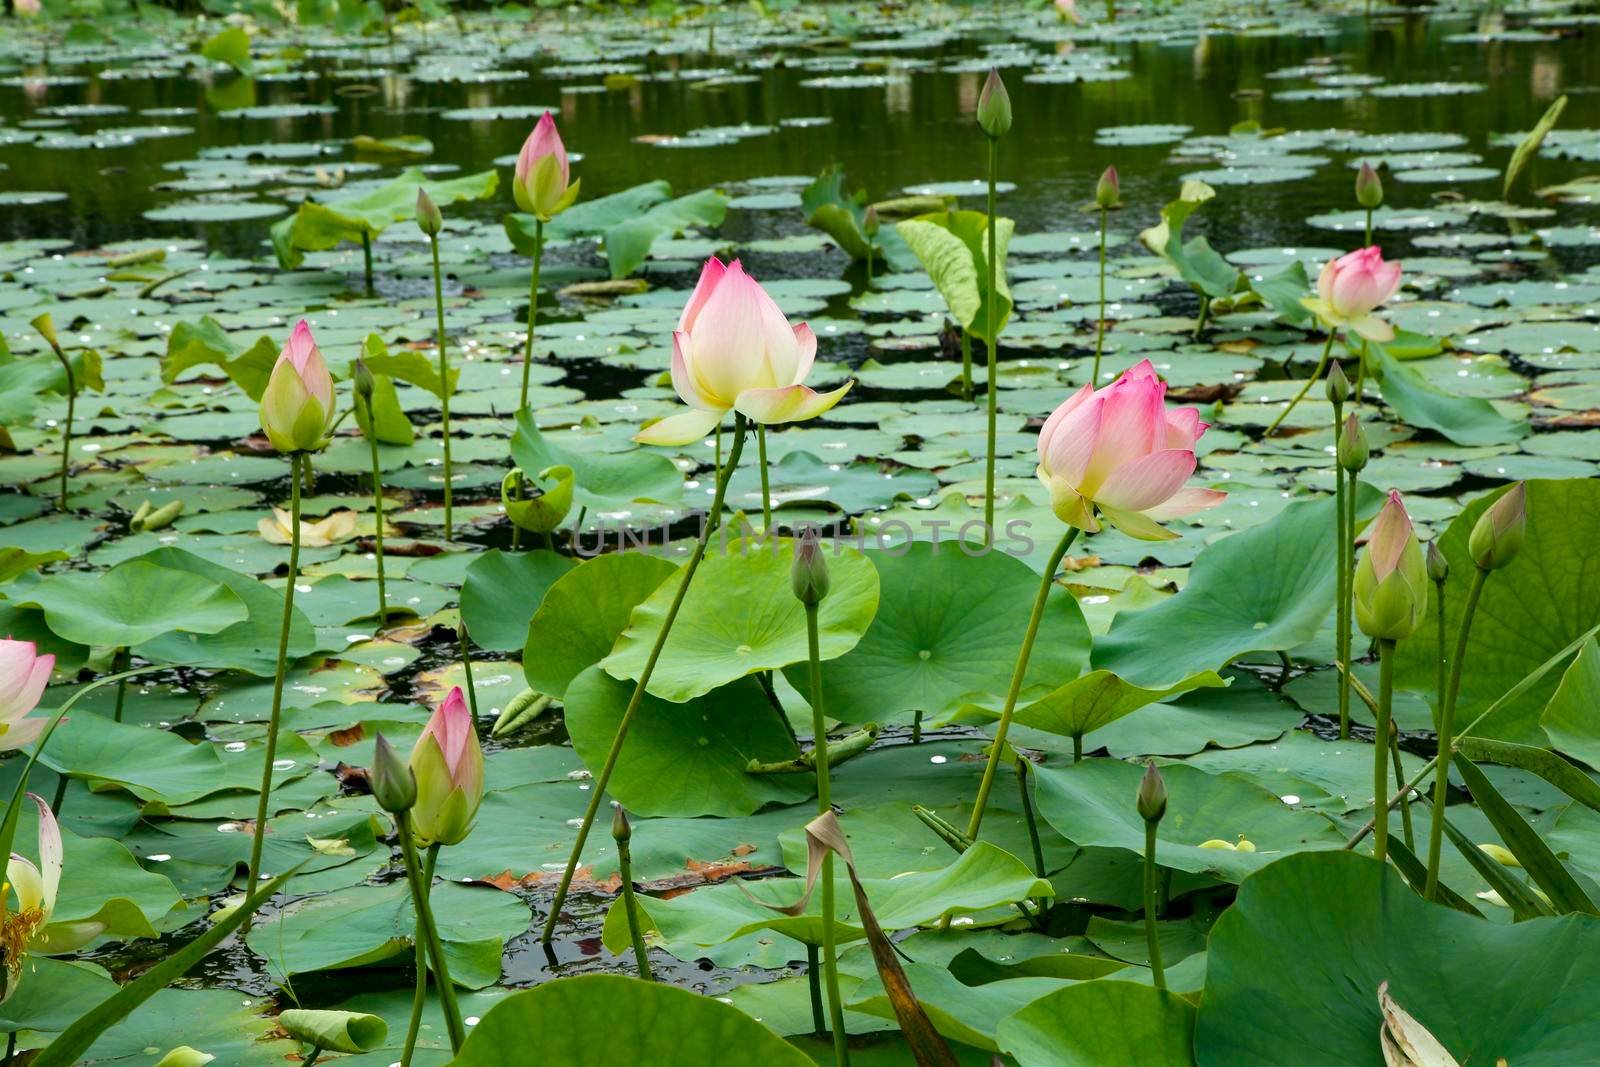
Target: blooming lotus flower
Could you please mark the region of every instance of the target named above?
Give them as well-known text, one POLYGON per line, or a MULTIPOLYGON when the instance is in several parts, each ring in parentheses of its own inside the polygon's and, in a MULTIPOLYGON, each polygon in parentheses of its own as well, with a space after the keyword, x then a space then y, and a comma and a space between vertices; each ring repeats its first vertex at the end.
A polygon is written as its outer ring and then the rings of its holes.
POLYGON ((41 8, 40 0, 14 0, 14 13, 20 17, 33 17, 39 15, 41 8))
POLYGON ((1123 533, 1142 540, 1165 540, 1177 537, 1159 525, 1162 520, 1217 506, 1227 495, 1221 491, 1183 486, 1196 467, 1194 444, 1208 427, 1193 408, 1167 410, 1164 406, 1165 386, 1147 359, 1124 372, 1117 380, 1097 391, 1088 383, 1052 413, 1039 434, 1037 476, 1050 492, 1053 511, 1064 523, 1090 533, 1100 530, 1095 511, 1123 533))
POLYGON ((1352 587, 1357 622, 1363 632, 1374 639, 1399 640, 1410 636, 1422 621, 1428 602, 1428 577, 1423 552, 1399 493, 1391 490, 1387 502, 1370 529, 1366 549, 1353 574, 1352 587))
POLYGON ((431 718, 410 754, 409 764, 416 778, 417 794, 411 814, 414 830, 423 844, 456 845, 468 835, 483 795, 484 760, 472 717, 459 687, 454 688, 431 718))
POLYGON ((260 402, 260 422, 274 448, 290 453, 320 449, 326 444, 336 418, 333 380, 307 323, 301 319, 278 358, 260 402))
POLYGON ((775 424, 813 419, 834 406, 853 386, 854 381, 823 395, 802 384, 814 361, 817 341, 808 324, 791 325, 772 299, 736 260, 726 266, 715 257, 708 260, 675 332, 671 376, 676 392, 692 410, 659 420, 635 435, 636 442, 659 445, 683 445, 703 438, 732 408, 758 424, 775 424))
POLYGON ((564 146, 551 114, 546 111, 524 143, 517 158, 513 186, 514 199, 521 210, 547 221, 567 208, 576 200, 580 182, 570 182, 570 169, 564 146))
POLYGON ((0 639, 0 751, 16 750, 31 743, 38 737, 48 720, 44 717, 24 719, 36 706, 48 682, 55 663, 54 655, 38 656, 34 642, 0 639))
MULTIPOLYGON (((308 522, 302 519, 300 523, 300 542, 303 547, 320 548, 347 541, 354 537, 358 519, 357 512, 348 510, 334 512, 318 522, 308 522)), ((259 521, 258 531, 266 542, 277 545, 291 545, 293 523, 292 514, 280 508, 272 507, 272 518, 264 518, 259 521)))
MULTIPOLYGON (((46 941, 45 929, 55 905, 63 861, 63 845, 59 826, 48 805, 38 795, 27 793, 38 807, 38 865, 15 853, 9 857, 6 875, 8 886, 4 915, 0 922, 0 952, 4 966, 0 970, 0 1002, 8 999, 18 986, 26 953, 46 941), (15 893, 17 907, 12 911, 9 893, 15 893)), ((51 945, 52 951, 70 951, 98 935, 102 927, 97 924, 76 924, 96 928, 75 944, 51 945)))
POLYGON ((1329 261, 1322 270, 1317 283, 1317 296, 1302 299, 1302 304, 1316 313, 1332 329, 1345 328, 1368 340, 1383 343, 1394 339, 1394 330, 1390 324, 1374 315, 1373 311, 1392 297, 1399 287, 1402 267, 1398 262, 1385 262, 1379 246, 1370 246, 1329 261))

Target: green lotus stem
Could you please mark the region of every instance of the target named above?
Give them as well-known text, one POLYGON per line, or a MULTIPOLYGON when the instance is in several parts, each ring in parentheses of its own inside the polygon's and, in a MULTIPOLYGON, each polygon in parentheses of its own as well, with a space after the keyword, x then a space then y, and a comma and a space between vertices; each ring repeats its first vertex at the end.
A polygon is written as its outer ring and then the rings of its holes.
POLYGON ((972 367, 972 356, 970 332, 966 328, 962 328, 961 333, 962 368, 962 398, 964 402, 970 403, 973 398, 972 367))
MULTIPOLYGON (((416 979, 412 1007, 400 1063, 402 1067, 410 1067, 415 1049, 425 1003, 428 974, 425 937, 419 908, 414 939, 416 979)), ((431 902, 431 891, 440 845, 434 842, 427 850, 422 882, 431 902)))
POLYGON ((1388 793, 1388 735, 1390 726, 1393 688, 1393 660, 1396 641, 1389 639, 1380 639, 1378 643, 1380 664, 1380 683, 1378 701, 1376 731, 1374 739, 1374 802, 1376 807, 1374 829, 1374 856, 1381 862, 1387 861, 1388 805, 1383 802, 1388 793))
POLYGON ((1090 383, 1098 387, 1105 329, 1105 316, 1106 294, 1105 286, 1107 225, 1108 211, 1102 207, 1099 212, 1099 306, 1094 363, 1090 383))
POLYGON ((365 291, 368 297, 374 296, 375 292, 371 240, 371 233, 363 227, 362 236, 362 241, 364 261, 364 269, 365 291))
MULTIPOLYGON (((122 723, 126 692, 127 677, 119 679, 115 702, 114 713, 114 722, 122 723)), ((112 666, 113 673, 125 672, 128 667, 129 653, 127 647, 120 647, 114 652, 112 666)))
POLYGON ((1206 295, 1202 295, 1196 326, 1192 336, 1194 340, 1199 340, 1208 320, 1211 308, 1211 298, 1206 295))
POLYGON ((998 138, 988 137, 987 253, 988 283, 986 356, 987 360, 987 446, 985 480, 985 546, 993 545, 994 496, 997 406, 997 354, 998 346, 996 308, 997 296, 996 184, 998 160, 998 138))
MULTIPOLYGON (((1345 614, 1340 640, 1336 641, 1340 663, 1347 664, 1351 661, 1354 625, 1352 604, 1353 598, 1354 547, 1356 520, 1356 501, 1359 491, 1359 471, 1344 471, 1335 456, 1335 465, 1339 477, 1345 480, 1346 486, 1343 503, 1343 521, 1345 540, 1340 551, 1345 565, 1345 582, 1341 596, 1345 614)), ((1341 740, 1349 740, 1348 705, 1341 705, 1341 740)), ((1348 687, 1351 680, 1347 672, 1341 670, 1341 680, 1344 684, 1343 697, 1348 702, 1348 687)))
POLYGON ((715 429, 715 438, 714 467, 719 477, 722 466, 722 426, 719 421, 715 429))
POLYGON ((806 944, 807 966, 806 970, 813 1025, 813 1035, 820 1036, 827 1032, 827 1026, 822 989, 820 955, 818 946, 806 944))
POLYGON ((313 1045, 309 1053, 302 1062, 308 1067, 313 1067, 319 1060, 322 1050, 320 1046, 313 1045))
POLYGON ((1147 940, 1149 960, 1155 988, 1163 991, 1167 989, 1157 924, 1157 915, 1159 904, 1159 891, 1155 858, 1157 822, 1146 820, 1143 872, 1144 906, 1144 922, 1147 940))
MULTIPOLYGON (((808 666, 819 815, 831 810, 830 764, 824 710, 817 603, 808 601, 805 605, 808 642, 808 666)), ((835 901, 833 870, 833 855, 831 851, 822 859, 822 884, 823 958, 836 1067, 847 1067, 849 1061, 838 976, 834 923, 835 901)))
POLYGON ((469 705, 475 721, 479 712, 470 657, 470 640, 467 626, 465 620, 461 619, 458 623, 458 635, 469 705))
POLYGON ((711 534, 720 524, 723 504, 730 475, 736 469, 748 430, 748 422, 744 415, 736 413, 734 438, 727 461, 718 477, 710 514, 690 558, 618 727, 602 768, 594 781, 590 800, 541 934, 541 943, 550 944, 559 915, 579 862, 583 848, 634 717, 641 705, 644 693, 688 589, 705 553, 711 534))
POLYGON ((1368 342, 1363 338, 1355 379, 1352 384, 1352 395, 1355 404, 1359 405, 1362 401, 1365 373, 1368 356, 1368 342))
POLYGON ((1013 673, 993 743, 966 833, 967 837, 976 841, 1015 707, 1057 568, 1080 531, 1075 527, 1069 527, 1047 561, 1013 673))
POLYGON ((432 967, 453 1052, 458 1052, 465 1038, 464 1029, 454 989, 430 904, 428 886, 424 883, 422 865, 419 860, 411 828, 409 812, 396 813, 395 821, 419 926, 427 945, 428 959, 432 967))
MULTIPOLYGON (((378 630, 386 625, 387 607, 384 562, 384 529, 385 525, 381 462, 375 430, 375 416, 370 401, 366 401, 368 425, 374 428, 373 432, 367 433, 372 469, 372 489, 376 516, 375 553, 377 574, 378 620, 378 630)), ((358 396, 357 403, 364 403, 358 396)))
MULTIPOLYGON (((1397 785, 1403 785, 1405 781, 1399 739, 1399 732, 1395 723, 1391 720, 1389 734, 1388 747, 1394 770, 1394 779, 1397 785)), ((1403 838, 1407 849, 1414 853, 1415 845, 1410 804, 1401 804, 1400 809, 1403 838)))
MULTIPOLYGON (((1343 424, 1343 401, 1334 401, 1333 423, 1335 491, 1336 525, 1335 539, 1336 583, 1336 658, 1342 663, 1349 663, 1350 653, 1351 576, 1352 568, 1351 548, 1355 533, 1346 526, 1346 473, 1338 459, 1337 448, 1343 424)), ((1347 676, 1340 671, 1338 683, 1339 738, 1348 741, 1350 729, 1349 700, 1349 685, 1347 676)), ((1353 485, 1348 490, 1353 495, 1355 489, 1353 485)))
POLYGON ((771 530, 772 518, 765 426, 757 423, 757 438, 763 513, 763 540, 771 530))
POLYGON ((1316 367, 1304 385, 1289 404, 1272 422, 1263 435, 1263 439, 1271 437, 1280 425, 1308 393, 1314 384, 1322 379, 1330 358, 1331 349, 1336 337, 1336 331, 1330 329, 1322 354, 1316 367))
POLYGON ((1083 734, 1075 734, 1072 736, 1073 746, 1073 762, 1077 763, 1082 761, 1084 752, 1083 739, 1083 734))
POLYGON ((922 740, 922 729, 923 711, 918 708, 914 713, 912 728, 912 744, 920 744, 922 740))
POLYGON ((64 370, 67 387, 67 415, 65 423, 59 479, 59 509, 64 512, 67 508, 68 494, 68 478, 70 459, 70 449, 75 411, 75 398, 77 390, 75 375, 68 359, 56 338, 52 326, 48 332, 41 331, 64 370))
POLYGON ((527 332, 519 407, 519 411, 527 406, 529 384, 535 332, 536 311, 541 264, 543 237, 543 220, 536 218, 533 259, 530 288, 530 299, 527 322, 527 332))
POLYGON ((653 976, 649 962, 640 922, 631 869, 631 844, 625 836, 617 838, 619 868, 625 912, 632 946, 640 979, 653 982, 653 976))
POLYGON ((1372 237, 1373 227, 1372 223, 1373 215, 1373 209, 1368 207, 1365 211, 1365 232, 1364 247, 1370 247, 1372 243, 1372 237))
MULTIPOLYGON (((829 744, 827 753, 830 767, 837 767, 847 760, 866 751, 879 735, 879 727, 875 724, 868 724, 862 728, 829 744)), ((746 774, 765 775, 803 773, 813 773, 816 769, 816 752, 806 752, 793 759, 773 762, 764 762, 753 758, 748 761, 745 770, 746 774)))
MULTIPOLYGON (((1453 743, 1453 723, 1468 639, 1480 596, 1489 572, 1476 567, 1464 607, 1463 617, 1458 628, 1438 722, 1438 750, 1441 754, 1449 752, 1453 743)), ((1428 871, 1424 896, 1432 901, 1437 895, 1443 824, 1448 793, 1449 759, 1436 759, 1436 772, 1429 832, 1428 871)), ((1439 606, 1441 632, 1443 627, 1443 602, 1439 606)))
MULTIPOLYGON (((291 457, 290 551, 276 666, 256 818, 248 867, 247 893, 253 893, 259 880, 262 853, 268 818, 272 780, 282 708, 282 697, 288 665, 288 647, 291 625, 301 537, 300 524, 300 474, 307 457, 295 452, 291 457)), ((245 919, 246 930, 251 925, 252 919, 245 919)))
MULTIPOLYGON (((437 234, 430 237, 432 256, 437 327, 437 343, 441 391, 440 395, 443 439, 445 534, 446 542, 453 538, 453 470, 451 446, 451 430, 449 400, 451 390, 449 385, 444 310, 442 295, 442 277, 437 234)), ((376 448, 374 444, 374 459, 376 463, 376 448)), ((526 389, 524 384, 524 405, 526 389)))
POLYGON ((1015 764, 1016 776, 1019 788, 1021 807, 1024 815, 1033 857, 1035 873, 1039 878, 1045 878, 1046 874, 1041 839, 1028 787, 1028 760, 1019 755, 1015 764))

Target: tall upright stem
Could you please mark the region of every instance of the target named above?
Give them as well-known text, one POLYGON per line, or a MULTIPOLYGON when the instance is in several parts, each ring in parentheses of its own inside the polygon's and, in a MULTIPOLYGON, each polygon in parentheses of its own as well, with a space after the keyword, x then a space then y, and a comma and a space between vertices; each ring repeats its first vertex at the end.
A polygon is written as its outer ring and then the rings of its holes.
POLYGON ((1263 435, 1263 439, 1271 436, 1285 419, 1304 398, 1315 383, 1323 378, 1330 356, 1332 346, 1336 337, 1336 331, 1330 329, 1322 354, 1316 367, 1304 385, 1289 404, 1272 422, 1263 435))
POLYGON ((987 443, 985 485, 985 546, 992 545, 994 540, 994 484, 997 408, 997 329, 997 279, 998 261, 996 231, 996 189, 998 158, 998 138, 990 137, 988 141, 987 250, 986 256, 988 272, 986 353, 987 357, 987 443))
POLYGON ((1393 664, 1395 640, 1379 639, 1380 679, 1376 732, 1374 739, 1374 795, 1376 807, 1374 829, 1374 856, 1382 863, 1387 857, 1388 819, 1388 740, 1391 717, 1393 682, 1393 664))
POLYGON ((972 352, 970 331, 966 328, 961 328, 962 375, 962 399, 969 404, 973 398, 972 367, 972 352))
MULTIPOLYGON (((410 1067, 414 1053, 424 1009, 428 977, 426 940, 422 924, 420 908, 418 911, 414 941, 414 962, 416 977, 411 1014, 400 1060, 401 1067, 410 1067)), ((424 863, 423 884, 431 904, 431 890, 440 845, 434 842, 427 850, 424 863)))
MULTIPOLYGON (((122 723, 126 693, 127 678, 123 677, 118 683, 114 709, 114 722, 122 723)), ((119 673, 127 671, 129 662, 129 651, 125 646, 116 650, 113 656, 112 669, 113 673, 119 673)), ((61 780, 66 781, 66 775, 61 780)))
POLYGON ((59 345, 52 343, 52 350, 63 367, 66 378, 67 390, 67 414, 64 431, 59 479, 59 509, 64 512, 67 508, 68 492, 68 476, 70 461, 70 450, 75 410, 75 398, 77 390, 75 376, 69 360, 59 345))
POLYGON ((458 635, 469 705, 475 722, 479 714, 470 655, 470 638, 464 619, 458 625, 458 635))
POLYGON ((370 297, 375 294, 374 278, 372 258, 371 234, 363 228, 362 237, 364 268, 365 294, 370 297))
MULTIPOLYGON (((809 656, 808 667, 813 726, 813 760, 816 772, 819 815, 831 810, 831 791, 829 760, 820 665, 820 651, 817 603, 806 603, 806 612, 809 656)), ((836 1067, 848 1067, 848 1055, 837 969, 837 956, 834 927, 835 901, 833 871, 833 855, 830 850, 822 861, 822 906, 824 967, 836 1067)))
POLYGON ((1097 322, 1095 357, 1090 382, 1097 387, 1099 382, 1105 325, 1106 290, 1105 285, 1106 259, 1107 220, 1108 212, 1104 207, 1099 210, 1099 308, 1097 322))
POLYGON ((734 438, 727 461, 718 477, 710 514, 689 560, 622 718, 601 770, 594 780, 590 800, 541 934, 542 943, 550 944, 562 905, 569 890, 591 827, 620 754, 621 749, 690 584, 704 556, 711 534, 720 523, 728 481, 736 467, 744 445, 748 424, 744 415, 736 413, 734 438))
MULTIPOLYGON (((1438 724, 1438 756, 1435 769, 1435 779, 1429 836, 1428 871, 1424 896, 1432 900, 1437 894, 1443 823, 1448 794, 1449 754, 1453 739, 1453 723, 1468 639, 1478 602, 1489 572, 1477 567, 1469 589, 1450 662, 1438 724)), ((1443 633, 1443 602, 1438 605, 1443 633)))
POLYGON ((375 538, 378 608, 377 617, 380 631, 386 624, 387 610, 384 551, 384 533, 385 521, 381 463, 375 428, 375 416, 369 401, 365 402, 358 397, 356 403, 366 403, 369 429, 368 438, 372 469, 372 487, 376 518, 375 529, 375 538))
MULTIPOLYGON (((1024 816, 1034 863, 1035 875, 1040 879, 1047 877, 1042 849, 1042 843, 1035 816, 1028 784, 1029 761, 1019 754, 1015 763, 1016 776, 1019 788, 1021 809, 1024 816)), ((1081 737, 1078 742, 1081 748, 1081 737)))
POLYGON ((1157 845, 1156 834, 1158 822, 1145 820, 1144 886, 1144 922, 1146 931, 1148 955, 1155 988, 1161 990, 1167 989, 1157 923, 1160 900, 1155 858, 1157 845))
POLYGON ((760 481, 762 496, 763 520, 763 540, 770 533, 772 524, 771 502, 765 428, 763 424, 757 424, 758 455, 760 470, 760 481))
MULTIPOLYGON (((1336 579, 1336 657, 1339 663, 1349 664, 1349 631, 1351 608, 1351 587, 1353 530, 1346 527, 1346 473, 1339 461, 1337 447, 1342 428, 1343 401, 1334 401, 1333 425, 1336 523, 1335 543, 1336 579)), ((1348 675, 1341 670, 1338 680, 1339 737, 1348 740, 1350 727, 1348 675)))
POLYGON ((446 542, 453 539, 453 517, 452 508, 453 486, 453 470, 451 446, 450 399, 451 388, 449 383, 444 310, 442 295, 442 276, 437 235, 431 237, 437 328, 437 345, 441 390, 440 394, 443 438, 445 533, 446 542))
POLYGON ((534 342, 536 311, 542 255, 543 232, 543 220, 535 219, 535 238, 531 279, 524 362, 519 403, 519 411, 527 406, 531 366, 534 342))
POLYGON ((454 989, 430 904, 429 888, 423 881, 423 870, 416 851, 409 811, 396 814, 395 820, 419 926, 427 945, 428 959, 433 971, 453 1052, 458 1052, 465 1039, 464 1029, 454 989))
POLYGON ((248 867, 247 893, 253 893, 259 880, 262 854, 270 810, 270 796, 282 707, 282 697, 288 664, 288 647, 292 616, 301 536, 300 505, 300 474, 305 458, 301 453, 292 453, 291 458, 291 506, 290 510, 291 540, 276 667, 255 824, 248 867))
POLYGON ((1069 527, 1048 560, 1037 592, 1028 624, 1014 669, 992 746, 966 833, 967 838, 976 841, 997 768, 1000 763, 1012 717, 1057 568, 1080 531, 1075 527, 1069 527))
MULTIPOLYGON (((1345 562, 1345 585, 1342 595, 1345 606, 1345 613, 1341 639, 1342 658, 1340 662, 1346 666, 1341 672, 1341 679, 1346 686, 1345 693, 1348 700, 1349 672, 1353 641, 1353 592, 1354 548, 1356 517, 1356 499, 1359 493, 1359 472, 1341 470, 1338 475, 1345 479, 1346 489, 1343 505, 1343 520, 1346 539, 1342 551, 1345 562)), ((1341 740, 1349 740, 1349 728, 1348 707, 1341 716, 1341 740)))

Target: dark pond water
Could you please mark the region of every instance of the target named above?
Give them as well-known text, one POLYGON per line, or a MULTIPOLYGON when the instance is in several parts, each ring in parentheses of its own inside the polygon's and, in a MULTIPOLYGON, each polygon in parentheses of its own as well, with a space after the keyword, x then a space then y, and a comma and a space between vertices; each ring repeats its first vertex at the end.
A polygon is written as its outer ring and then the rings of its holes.
MULTIPOLYGON (((83 247, 154 234, 194 236, 232 254, 260 253, 269 220, 207 224, 152 222, 142 212, 183 198, 154 187, 182 176, 169 167, 210 146, 420 134, 437 146, 430 163, 479 171, 515 153, 530 124, 523 118, 467 121, 451 116, 454 109, 541 106, 556 112, 570 150, 585 154, 579 168, 586 198, 663 177, 680 193, 718 183, 738 191, 752 178, 814 174, 836 161, 876 199, 922 184, 982 178, 984 157, 970 119, 987 59, 1024 65, 1009 73, 1017 121, 1004 146, 1002 211, 1018 220, 1018 232, 1071 227, 1102 166, 1117 163, 1132 212, 1121 225, 1146 225, 1155 207, 1173 196, 1179 174, 1217 169, 1215 159, 1175 157, 1175 141, 1144 146, 1096 144, 1096 131, 1112 126, 1175 124, 1218 136, 1240 121, 1301 131, 1340 128, 1375 133, 1454 133, 1467 140, 1448 152, 1485 154, 1484 168, 1501 169, 1507 149, 1489 147, 1490 135, 1526 129, 1555 95, 1574 92, 1563 127, 1600 126, 1600 96, 1583 88, 1600 84, 1600 50, 1581 36, 1533 42, 1473 43, 1457 39, 1481 27, 1473 18, 1417 15, 1343 19, 1324 35, 1205 35, 1199 15, 1165 21, 1161 39, 1083 44, 1041 43, 1031 35, 1062 33, 1046 22, 1020 20, 1023 35, 1000 28, 954 32, 928 49, 883 51, 885 61, 916 68, 891 85, 860 88, 807 87, 820 73, 798 65, 814 51, 798 48, 786 59, 767 46, 739 55, 740 25, 723 27, 718 54, 643 56, 615 66, 670 77, 604 90, 601 64, 551 65, 519 27, 503 31, 510 48, 493 66, 528 76, 475 84, 413 78, 405 45, 310 49, 312 78, 256 82, 257 105, 331 104, 333 113, 275 119, 219 117, 205 94, 233 90, 225 76, 210 84, 192 76, 104 78, 102 61, 52 60, 48 72, 85 79, 81 83, 31 88, 17 76, 0 85, 0 111, 8 125, 52 124, 70 132, 163 123, 193 128, 194 133, 89 149, 9 144, 0 149, 0 191, 60 190, 66 202, 8 207, 0 216, 0 237, 67 237, 83 247), (1024 82, 1027 67, 1053 51, 1073 69, 1125 71, 1128 77, 1063 84, 1024 82), (778 129, 699 146, 659 147, 639 140, 747 125, 778 129), (1381 96, 1362 91, 1368 82, 1486 86, 1483 91, 1381 96), (115 104, 127 113, 72 118, 71 107, 115 104), (709 90, 696 83, 737 68, 749 78, 709 90), (813 116, 826 124, 778 126, 813 116)), ((1328 241, 1300 220, 1311 214, 1350 207, 1351 171, 1314 148, 1294 155, 1312 171, 1305 178, 1220 188, 1205 221, 1214 244, 1224 248, 1328 241)), ((1496 195, 1498 177, 1459 183, 1388 181, 1389 204, 1422 207, 1442 188, 1471 197, 1496 195)), ((798 228, 799 211, 735 210, 723 232, 735 240, 798 228)), ((1530 166, 1534 185, 1564 180, 1582 167, 1544 158, 1530 166)), ((495 218, 508 204, 473 204, 470 210, 495 218)), ((18 73, 44 69, 18 62, 18 73)))

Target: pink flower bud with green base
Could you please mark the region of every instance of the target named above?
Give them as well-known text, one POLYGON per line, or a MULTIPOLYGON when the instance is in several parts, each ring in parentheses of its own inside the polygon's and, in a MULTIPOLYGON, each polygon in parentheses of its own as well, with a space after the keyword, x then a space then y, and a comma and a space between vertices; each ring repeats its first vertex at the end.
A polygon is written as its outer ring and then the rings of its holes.
POLYGON ((1110 210, 1122 207, 1120 196, 1120 181, 1117 168, 1113 165, 1107 167, 1097 182, 1095 197, 1095 204, 1102 210, 1110 210))
POLYGON ((49 681, 55 662, 54 655, 38 655, 34 642, 0 639, 0 752, 19 749, 35 741, 49 720, 45 717, 25 718, 37 705, 49 681))
POLYGON ((991 68, 979 97, 976 114, 978 125, 990 139, 998 139, 1008 132, 1012 124, 1012 110, 1009 96, 996 68, 991 68))
POLYGON ((580 183, 570 179, 570 169, 564 145, 551 114, 546 111, 526 140, 519 153, 515 167, 513 194, 519 208, 546 222, 568 208, 577 199, 580 183))
POLYGON ((261 424, 271 444, 280 452, 293 453, 319 450, 326 445, 337 416, 332 377, 307 323, 301 319, 275 364, 259 405, 261 424))
POLYGON ((1361 206, 1370 211, 1382 205, 1384 194, 1381 179, 1369 163, 1363 161, 1357 175, 1355 186, 1356 199, 1361 206))
POLYGON ((1411 636, 1420 625, 1428 604, 1428 575, 1421 547, 1399 493, 1391 490, 1388 500, 1372 526, 1365 551, 1353 574, 1352 589, 1357 622, 1363 632, 1377 640, 1398 641, 1411 636))
POLYGON ((420 230, 431 239, 436 237, 441 232, 443 223, 441 211, 428 195, 425 189, 418 187, 415 211, 415 219, 420 230))
POLYGON ((1369 448, 1363 428, 1357 416, 1353 413, 1347 416, 1337 444, 1337 457, 1339 464, 1344 470, 1354 473, 1364 469, 1369 459, 1369 448))
POLYGON ((1328 400, 1335 405, 1342 405, 1350 396, 1351 388, 1347 378, 1338 361, 1333 361, 1331 365, 1325 380, 1325 389, 1328 400))
POLYGON ((1509 564, 1519 552, 1525 538, 1526 520, 1526 496, 1525 483, 1519 482, 1501 496, 1480 516, 1469 538, 1468 551, 1478 567, 1485 571, 1496 570, 1509 564))
POLYGON ((1163 818, 1167 805, 1167 792, 1163 778, 1155 764, 1151 763, 1147 766, 1136 795, 1136 809, 1141 818, 1148 823, 1158 822, 1163 818))
POLYGON ((1220 491, 1184 485, 1196 468, 1195 444, 1208 427, 1194 408, 1165 409, 1165 386, 1147 359, 1128 370, 1114 382, 1098 390, 1088 383, 1049 416, 1039 434, 1037 476, 1050 492, 1052 510, 1066 525, 1092 533, 1101 528, 1097 513, 1126 535, 1143 540, 1168 540, 1177 537, 1159 525, 1162 521, 1217 506, 1227 495, 1220 491))
POLYGON ((796 543, 791 577, 793 593, 804 605, 817 605, 828 594, 830 582, 826 561, 818 540, 814 535, 802 536, 796 543))
POLYGON ((455 845, 469 834, 483 794, 484 759, 472 717, 459 686, 454 688, 434 713, 412 751, 409 764, 416 777, 417 797, 410 816, 417 835, 422 844, 455 845))
POLYGON ((1449 569, 1448 561, 1438 546, 1438 541, 1435 539, 1428 542, 1425 552, 1425 563, 1429 579, 1437 585, 1448 581, 1449 569))
POLYGON ((1364 338, 1382 344, 1394 339, 1394 331, 1391 325, 1374 314, 1375 309, 1389 300, 1400 287, 1402 273, 1399 262, 1384 261, 1380 247, 1373 245, 1329 261, 1318 276, 1316 296, 1302 299, 1301 303, 1315 313, 1330 330, 1346 329, 1364 338))
POLYGON ((671 378, 674 389, 691 410, 653 422, 633 438, 642 444, 681 445, 700 440, 734 410, 756 423, 766 425, 809 420, 829 410, 850 390, 854 382, 822 395, 803 384, 814 363, 818 339, 807 324, 792 326, 765 290, 735 261, 726 265, 714 257, 706 262, 696 287, 682 313, 674 339, 671 378))

